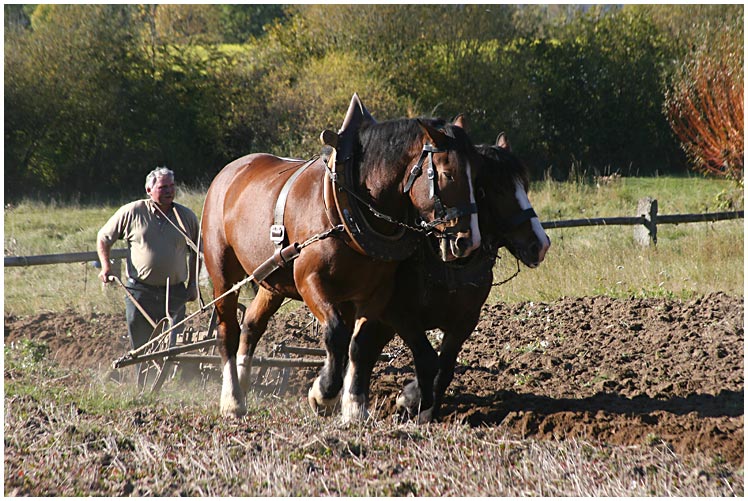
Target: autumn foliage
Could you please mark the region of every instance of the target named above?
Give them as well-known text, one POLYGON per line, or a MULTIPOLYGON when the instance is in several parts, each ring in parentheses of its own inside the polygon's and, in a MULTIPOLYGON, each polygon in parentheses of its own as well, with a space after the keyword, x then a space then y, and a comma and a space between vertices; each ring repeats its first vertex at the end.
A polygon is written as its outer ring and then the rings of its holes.
POLYGON ((695 57, 684 65, 666 100, 666 112, 673 130, 679 139, 695 170, 736 179, 742 179, 744 163, 744 113, 742 48, 735 47, 733 42, 723 36, 717 47, 722 48, 721 54, 713 49, 696 51, 695 57))

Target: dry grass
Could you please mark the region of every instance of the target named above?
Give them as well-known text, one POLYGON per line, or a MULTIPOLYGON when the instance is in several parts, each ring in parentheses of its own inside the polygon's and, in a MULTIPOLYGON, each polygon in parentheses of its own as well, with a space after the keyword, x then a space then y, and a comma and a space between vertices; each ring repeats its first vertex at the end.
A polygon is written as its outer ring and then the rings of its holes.
MULTIPOLYGON (((152 397, 138 397, 128 388, 82 374, 36 364, 32 370, 19 371, 12 361, 6 372, 5 417, 5 491, 6 495, 103 496, 135 495, 142 496, 502 496, 710 496, 743 495, 743 471, 701 455, 678 457, 656 439, 633 447, 621 447, 579 440, 549 441, 522 440, 504 435, 500 428, 472 428, 459 424, 437 424, 426 426, 380 421, 364 426, 344 427, 335 420, 316 417, 300 399, 250 400, 248 416, 240 420, 226 420, 216 415, 218 389, 178 392, 173 387, 157 401, 152 397)), ((6 352, 11 361, 19 355, 6 352)))

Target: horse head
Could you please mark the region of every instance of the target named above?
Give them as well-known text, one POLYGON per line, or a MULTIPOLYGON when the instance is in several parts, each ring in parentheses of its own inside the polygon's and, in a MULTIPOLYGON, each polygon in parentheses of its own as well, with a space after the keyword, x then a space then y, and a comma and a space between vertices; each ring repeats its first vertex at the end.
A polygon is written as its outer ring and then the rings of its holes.
POLYGON ((542 262, 550 246, 550 239, 546 234, 527 196, 529 181, 526 167, 512 152, 506 137, 503 133, 498 136, 495 146, 481 145, 475 146, 483 160, 479 176, 476 181, 480 223, 487 245, 495 249, 504 246, 517 258, 530 268, 535 268, 542 262))
POLYGON ((420 151, 416 148, 417 160, 408 171, 404 191, 409 194, 414 207, 418 209, 421 226, 434 234, 440 243, 439 247, 442 260, 449 261, 466 256, 480 246, 480 232, 478 227, 477 208, 473 188, 475 177, 475 166, 480 162, 476 151, 464 129, 463 119, 461 116, 451 124, 438 119, 418 119, 417 121, 423 132, 420 143, 420 151), (427 172, 419 186, 416 182, 425 167, 427 172))
MULTIPOLYGON (((388 247, 398 246, 392 237, 407 228, 406 233, 431 233, 441 239, 441 258, 446 261, 466 256, 480 245, 475 199, 472 188, 474 179, 471 163, 480 163, 479 157, 472 143, 463 129, 461 119, 452 124, 440 119, 404 119, 376 122, 355 93, 339 133, 323 131, 322 142, 334 149, 334 165, 336 174, 350 172, 346 177, 351 183, 350 189, 355 192, 354 198, 369 210, 361 211, 367 221, 356 220, 357 229, 348 233, 366 252, 367 242, 378 251, 373 258, 387 253, 390 257, 399 253, 383 251, 380 243, 387 242, 388 247)), ((350 207, 349 213, 358 213, 358 207, 350 207)))

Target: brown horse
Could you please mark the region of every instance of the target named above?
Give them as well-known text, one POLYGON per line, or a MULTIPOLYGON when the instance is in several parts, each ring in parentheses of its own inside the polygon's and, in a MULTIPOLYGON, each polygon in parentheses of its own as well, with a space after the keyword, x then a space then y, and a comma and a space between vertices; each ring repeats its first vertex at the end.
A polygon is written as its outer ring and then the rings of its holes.
POLYGON ((227 165, 215 178, 206 196, 202 224, 205 265, 213 281, 215 298, 219 298, 251 272, 261 287, 246 312, 240 329, 236 314, 238 293, 230 293, 216 302, 217 342, 224 369, 220 408, 223 415, 239 416, 246 412, 245 402, 251 358, 270 317, 287 297, 304 301, 319 321, 327 353, 326 362, 309 392, 309 404, 322 414, 332 410, 341 389, 351 333, 357 318, 376 318, 392 292, 397 263, 411 255, 422 232, 434 232, 448 241, 443 260, 466 255, 479 246, 470 162, 480 158, 459 123, 450 124, 438 119, 404 119, 375 123, 355 94, 340 133, 326 139, 336 147, 329 166, 321 159, 307 162, 279 158, 268 154, 250 154, 227 165), (275 264, 269 273, 266 267, 272 260, 275 264))
POLYGON ((477 146, 484 161, 477 180, 478 210, 483 243, 480 250, 458 263, 436 262, 431 244, 425 240, 418 253, 400 265, 397 271, 395 291, 380 320, 371 320, 363 324, 352 340, 350 348, 350 362, 346 376, 342 404, 343 420, 356 421, 367 418, 366 408, 371 374, 379 354, 397 331, 413 354, 417 379, 408 384, 398 399, 398 407, 423 422, 436 419, 446 390, 452 380, 457 356, 463 344, 477 325, 481 308, 490 292, 493 280, 492 270, 499 248, 504 246, 529 268, 538 267, 551 244, 527 198, 528 177, 525 167, 510 150, 502 133, 495 146, 477 146), (425 330, 440 328, 444 334, 438 356, 426 336, 425 330))

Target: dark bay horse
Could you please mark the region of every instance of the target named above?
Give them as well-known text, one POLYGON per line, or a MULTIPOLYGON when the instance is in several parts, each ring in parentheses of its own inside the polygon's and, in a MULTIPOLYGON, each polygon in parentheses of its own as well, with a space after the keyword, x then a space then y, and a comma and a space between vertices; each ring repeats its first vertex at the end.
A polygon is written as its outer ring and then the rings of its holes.
POLYGON ((304 301, 319 321, 327 353, 326 362, 309 392, 309 403, 320 413, 331 412, 341 391, 350 338, 359 318, 376 318, 392 293, 397 263, 412 254, 421 231, 437 232, 448 240, 446 260, 468 254, 479 246, 471 164, 481 159, 459 123, 451 124, 439 119, 404 119, 375 123, 355 94, 341 130, 330 142, 336 147, 328 165, 321 159, 307 162, 280 158, 269 154, 252 154, 231 162, 216 176, 207 193, 202 220, 202 238, 205 266, 213 281, 214 297, 218 298, 251 273, 260 284, 257 295, 247 309, 240 329, 236 314, 238 294, 232 292, 216 302, 217 341, 224 371, 220 407, 222 415, 239 416, 246 412, 245 400, 252 356, 272 314, 278 310, 285 296, 304 301), (271 273, 260 273, 272 255, 276 262, 271 273), (286 259, 289 248, 294 259, 286 259))
POLYGON ((483 243, 480 250, 458 263, 436 262, 431 244, 425 240, 418 253, 400 265, 397 271, 395 290, 380 320, 371 320, 363 324, 351 341, 350 362, 346 376, 342 404, 343 420, 348 421, 365 420, 371 373, 378 356, 384 347, 397 333, 413 353, 417 379, 406 386, 398 399, 398 407, 423 423, 437 419, 444 395, 453 378, 457 356, 462 346, 477 325, 481 309, 491 289, 493 280, 492 271, 499 247, 505 247, 529 268, 538 267, 551 244, 527 198, 528 177, 525 167, 511 152, 503 133, 495 146, 477 146, 483 160, 476 184, 478 212, 483 243), (425 330, 441 328, 443 336, 439 354, 433 349, 425 330))

